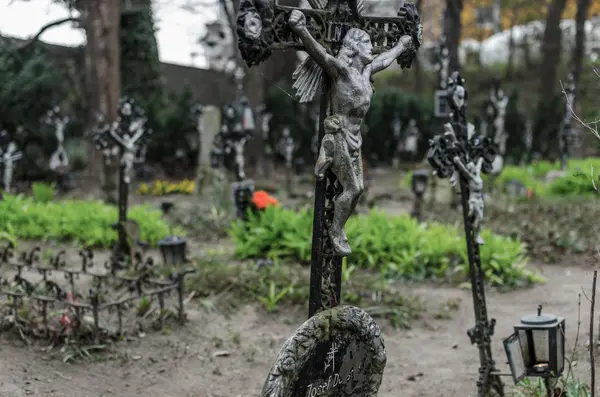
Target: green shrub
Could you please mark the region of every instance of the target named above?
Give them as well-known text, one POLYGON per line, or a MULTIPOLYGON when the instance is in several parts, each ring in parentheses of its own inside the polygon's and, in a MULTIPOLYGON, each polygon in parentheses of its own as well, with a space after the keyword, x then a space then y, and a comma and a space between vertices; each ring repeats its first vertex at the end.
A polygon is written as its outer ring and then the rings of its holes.
MULTIPOLYGON (((75 241, 89 247, 109 247, 117 238, 117 233, 111 227, 118 219, 117 208, 98 201, 66 200, 62 201, 39 202, 32 198, 21 196, 5 195, 4 200, 0 202, 0 235, 4 232, 9 233, 19 239, 54 239, 64 241, 75 241)), ((154 244, 169 234, 169 226, 161 217, 161 211, 145 206, 130 207, 129 218, 138 222, 141 232, 141 240, 154 244)))
POLYGON ((37 182, 32 184, 33 195, 35 202, 43 204, 48 203, 54 199, 56 194, 55 184, 51 184, 37 183, 37 182))
MULTIPOLYGON (((353 265, 380 271, 390 276, 411 280, 444 279, 458 273, 463 278, 468 275, 468 262, 462 228, 434 223, 421 224, 407 216, 392 217, 382 212, 373 211, 368 215, 361 215, 350 218, 346 226, 346 231, 353 250, 350 260, 353 265)), ((309 262, 311 253, 312 212, 306 211, 296 212, 272 206, 259 214, 251 214, 247 222, 235 221, 229 232, 236 245, 236 254, 239 258, 266 257, 289 257, 302 262, 309 262)), ((493 234, 486 229, 482 234, 486 242, 481 248, 482 265, 487 279, 492 285, 514 287, 543 280, 525 267, 526 259, 524 246, 518 241, 493 234)))

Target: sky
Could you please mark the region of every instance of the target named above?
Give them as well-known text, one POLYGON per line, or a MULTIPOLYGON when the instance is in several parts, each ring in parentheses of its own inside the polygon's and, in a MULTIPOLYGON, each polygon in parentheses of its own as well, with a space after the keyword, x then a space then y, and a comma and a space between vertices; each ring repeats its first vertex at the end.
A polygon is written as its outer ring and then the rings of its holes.
MULTIPOLYGON (((156 0, 154 10, 158 30, 156 34, 159 50, 159 56, 162 62, 202 68, 208 67, 206 61, 202 55, 202 48, 195 42, 204 32, 204 24, 216 18, 216 13, 209 9, 198 9, 194 12, 187 11, 181 8, 185 3, 189 4, 189 0, 156 0), (199 53, 192 63, 191 52, 199 53)), ((37 33, 41 27, 50 22, 70 16, 67 9, 55 4, 50 0, 0 0, 0 34, 25 39, 31 37, 37 33)), ((85 35, 82 30, 71 28, 68 23, 48 30, 41 36, 41 40, 48 43, 60 45, 75 46, 85 43, 85 35)))

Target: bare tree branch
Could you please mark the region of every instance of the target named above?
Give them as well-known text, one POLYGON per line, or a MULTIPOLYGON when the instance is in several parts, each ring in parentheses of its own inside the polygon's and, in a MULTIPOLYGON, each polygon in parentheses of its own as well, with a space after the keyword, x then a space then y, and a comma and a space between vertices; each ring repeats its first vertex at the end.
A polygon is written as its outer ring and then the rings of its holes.
MULTIPOLYGON (((598 129, 598 124, 600 123, 600 119, 593 120, 589 122, 583 120, 574 112, 573 105, 570 101, 563 84, 562 81, 559 81, 561 88, 562 92, 565 96, 566 100, 566 103, 572 118, 579 122, 582 125, 590 131, 600 140, 600 133, 598 129)), ((594 67, 593 71, 600 79, 600 71, 594 67)))
POLYGON ((26 42, 16 48, 18 50, 22 50, 28 48, 34 44, 39 41, 39 39, 43 33, 52 28, 57 27, 66 23, 71 22, 81 22, 81 19, 78 17, 68 17, 66 18, 60 19, 49 23, 45 25, 30 39, 26 42))

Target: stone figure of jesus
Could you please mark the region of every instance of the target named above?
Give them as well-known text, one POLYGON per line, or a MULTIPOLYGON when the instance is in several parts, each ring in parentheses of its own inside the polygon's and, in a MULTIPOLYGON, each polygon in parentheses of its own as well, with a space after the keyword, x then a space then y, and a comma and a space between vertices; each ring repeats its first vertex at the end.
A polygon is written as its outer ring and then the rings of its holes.
POLYGON ((483 194, 483 181, 481 175, 481 169, 483 162, 483 158, 479 157, 476 161, 470 161, 465 165, 457 155, 453 160, 459 171, 468 181, 469 194, 468 201, 468 216, 469 216, 475 237, 475 242, 479 245, 483 245, 484 241, 481 236, 481 226, 483 218, 484 203, 483 194))
POLYGON ((329 234, 336 255, 347 256, 352 252, 344 230, 344 225, 356 206, 364 188, 363 170, 361 152, 362 138, 360 130, 362 121, 370 107, 373 90, 371 79, 374 74, 388 68, 395 59, 415 57, 416 48, 411 37, 407 35, 401 37, 393 48, 377 56, 372 53, 373 47, 369 33, 357 28, 350 28, 343 39, 342 46, 336 56, 330 55, 327 51, 309 32, 304 14, 300 11, 294 9, 289 16, 289 26, 302 42, 305 50, 309 55, 323 70, 330 80, 331 98, 331 115, 324 120, 325 134, 315 168, 315 173, 319 181, 323 179, 330 167, 344 190, 334 200, 334 215, 329 234))

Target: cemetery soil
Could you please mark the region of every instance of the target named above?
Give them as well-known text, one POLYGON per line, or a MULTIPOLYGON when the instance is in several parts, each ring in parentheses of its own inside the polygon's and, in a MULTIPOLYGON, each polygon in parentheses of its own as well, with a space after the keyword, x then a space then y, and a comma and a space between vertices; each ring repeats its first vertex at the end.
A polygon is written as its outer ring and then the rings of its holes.
MULTIPOLYGON (((72 363, 61 363, 59 350, 26 345, 7 334, 0 336, 0 397, 40 396, 75 397, 117 396, 122 397, 230 397, 259 395, 263 382, 279 348, 305 317, 304 309, 283 310, 270 315, 257 305, 249 305, 229 316, 207 310, 193 299, 188 306, 189 323, 183 328, 174 325, 164 333, 151 332, 118 344, 112 351, 99 356, 100 362, 79 361, 72 363)), ((406 288, 408 293, 423 297, 427 309, 409 330, 397 330, 383 322, 388 361, 379 395, 383 397, 397 396, 400 389, 404 397, 425 396, 429 397, 474 395, 478 361, 477 349, 469 343, 465 328, 474 325, 470 290, 427 284, 416 284, 406 288)), ((574 373, 585 381, 589 381, 589 359, 584 347, 589 338, 589 303, 585 296, 590 296, 592 268, 571 264, 536 266, 549 281, 533 288, 504 293, 489 291, 487 298, 490 315, 498 320, 492 348, 499 368, 503 373, 509 373, 501 341, 510 334, 514 323, 523 315, 533 313, 539 303, 545 305, 547 311, 566 317, 569 347, 573 346, 577 330, 578 310, 578 295, 581 294, 581 326, 574 373)), ((507 376, 505 383, 511 385, 511 380, 507 376)))

